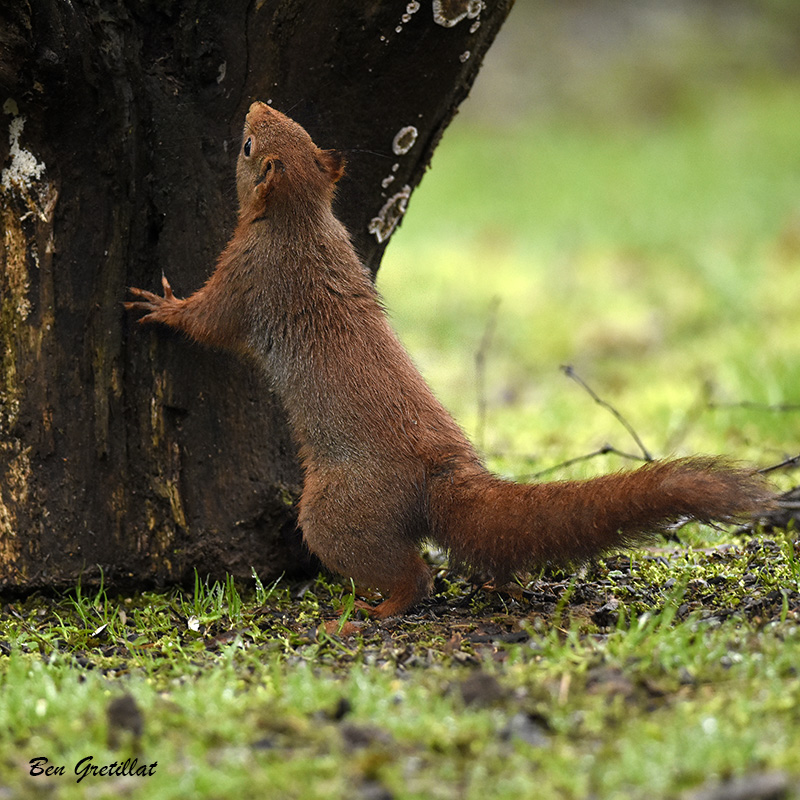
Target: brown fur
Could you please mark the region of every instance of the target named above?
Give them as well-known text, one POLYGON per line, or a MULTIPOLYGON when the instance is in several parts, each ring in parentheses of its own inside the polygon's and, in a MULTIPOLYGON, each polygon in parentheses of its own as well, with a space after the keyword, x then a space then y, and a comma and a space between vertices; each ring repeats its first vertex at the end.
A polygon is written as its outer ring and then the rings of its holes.
POLYGON ((239 217, 235 232, 204 287, 186 299, 175 298, 165 278, 163 297, 136 288, 127 307, 148 312, 140 321, 164 323, 209 346, 229 349, 256 359, 286 408, 306 474, 298 518, 308 545, 329 568, 389 595, 374 611, 382 617, 403 612, 430 592, 430 572, 418 553, 422 540, 432 540, 447 548, 456 562, 483 569, 499 577, 549 562, 581 562, 609 549, 634 544, 680 518, 727 521, 754 513, 767 502, 768 493, 758 475, 708 457, 653 463, 638 470, 579 482, 521 485, 503 481, 487 472, 456 423, 437 401, 391 330, 368 274, 331 209, 334 186, 343 173, 343 161, 336 152, 319 150, 300 126, 263 103, 253 103, 247 116, 237 170, 239 217))

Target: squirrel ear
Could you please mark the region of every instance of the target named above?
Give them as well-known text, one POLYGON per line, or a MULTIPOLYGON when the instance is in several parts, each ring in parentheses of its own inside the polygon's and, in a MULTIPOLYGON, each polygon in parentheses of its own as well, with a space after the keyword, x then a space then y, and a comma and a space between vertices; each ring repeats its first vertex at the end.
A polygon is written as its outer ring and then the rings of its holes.
POLYGON ((332 150, 319 150, 317 156, 317 163, 322 172, 326 172, 333 183, 337 182, 343 175, 345 170, 345 160, 342 152, 332 150))
POLYGON ((281 160, 272 156, 263 159, 260 168, 260 172, 254 186, 265 184, 271 189, 285 172, 285 166, 281 160))

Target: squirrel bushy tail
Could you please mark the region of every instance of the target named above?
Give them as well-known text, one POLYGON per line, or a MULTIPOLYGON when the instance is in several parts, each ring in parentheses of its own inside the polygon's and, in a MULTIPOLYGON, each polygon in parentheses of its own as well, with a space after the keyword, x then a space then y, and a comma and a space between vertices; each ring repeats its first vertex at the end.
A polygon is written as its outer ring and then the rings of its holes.
POLYGON ((667 461, 655 461, 635 470, 600 476, 594 479, 537 484, 518 484, 500 479, 490 473, 456 473, 434 480, 430 488, 433 537, 448 550, 453 560, 505 580, 512 571, 530 569, 548 563, 580 563, 607 551, 643 542, 684 518, 705 522, 729 522, 752 515, 767 502, 771 495, 760 475, 753 470, 736 467, 723 458, 691 457, 667 461))

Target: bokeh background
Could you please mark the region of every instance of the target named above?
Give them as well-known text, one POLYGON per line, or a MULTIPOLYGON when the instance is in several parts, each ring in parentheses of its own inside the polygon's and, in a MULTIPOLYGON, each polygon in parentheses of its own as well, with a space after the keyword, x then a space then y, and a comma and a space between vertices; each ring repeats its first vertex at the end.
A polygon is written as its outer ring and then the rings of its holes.
MULTIPOLYGON (((800 449, 800 314, 800 5, 793 0, 658 2, 518 0, 466 103, 444 138, 381 267, 378 282, 399 334, 438 395, 482 448, 494 469, 520 477, 608 444, 633 453, 637 447, 612 416, 558 369, 570 363, 595 391, 627 417, 654 455, 721 451, 766 465, 800 449)), ((623 466, 624 459, 608 456, 561 471, 563 477, 623 466)))

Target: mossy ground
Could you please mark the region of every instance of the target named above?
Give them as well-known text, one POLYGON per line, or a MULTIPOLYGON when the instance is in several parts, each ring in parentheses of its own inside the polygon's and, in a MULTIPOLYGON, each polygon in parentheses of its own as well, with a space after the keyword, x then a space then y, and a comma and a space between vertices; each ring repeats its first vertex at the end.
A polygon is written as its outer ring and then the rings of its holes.
MULTIPOLYGON (((61 595, 3 599, 0 614, 0 797, 292 798, 654 798, 731 796, 731 780, 750 797, 800 797, 800 562, 796 531, 717 531, 692 525, 651 547, 605 559, 576 574, 543 572, 504 588, 449 573, 434 553, 435 596, 406 618, 379 623, 362 619, 354 636, 328 634, 323 623, 353 610, 351 587, 324 577, 301 585, 217 584, 124 596, 93 586, 61 595), (94 767, 115 764, 111 775, 75 775, 75 766, 89 756, 94 767), (65 774, 31 774, 31 760, 43 757, 65 774), (121 766, 152 769, 153 775, 121 775, 121 766)), ((639 43, 635 64, 596 69, 583 89, 565 80, 551 103, 500 125, 466 116, 450 130, 390 249, 378 279, 401 335, 438 393, 486 452, 493 468, 513 476, 528 476, 609 444, 634 454, 638 447, 618 421, 558 369, 565 362, 623 415, 654 455, 719 452, 765 466, 797 453, 800 386, 797 299, 800 241, 800 80, 796 69, 771 57, 784 29, 773 20, 792 9, 776 1, 764 5, 765 27, 746 35, 732 21, 672 31, 669 48, 639 43)), ((553 478, 580 477, 625 466, 630 460, 612 453, 555 468, 553 478)), ((796 483, 796 472, 774 472, 778 489, 796 483)))
POLYGON ((795 743, 800 704, 800 576, 791 543, 748 537, 703 549, 675 546, 607 559, 579 575, 549 574, 500 590, 470 585, 439 571, 435 597, 408 618, 381 623, 363 621, 355 635, 342 638, 326 633, 322 622, 333 619, 351 599, 341 585, 321 578, 309 584, 237 587, 230 582, 128 597, 108 596, 103 589, 7 603, 2 610, 0 701, 0 779, 19 797, 53 796, 220 797, 263 792, 272 797, 520 797, 536 789, 538 797, 671 797, 698 784, 744 778, 779 782, 786 796, 797 796, 800 760, 795 743), (151 776, 88 775, 77 783, 88 756, 97 767, 133 760, 154 770, 151 776), (64 775, 30 775, 32 759, 65 769, 64 775))

